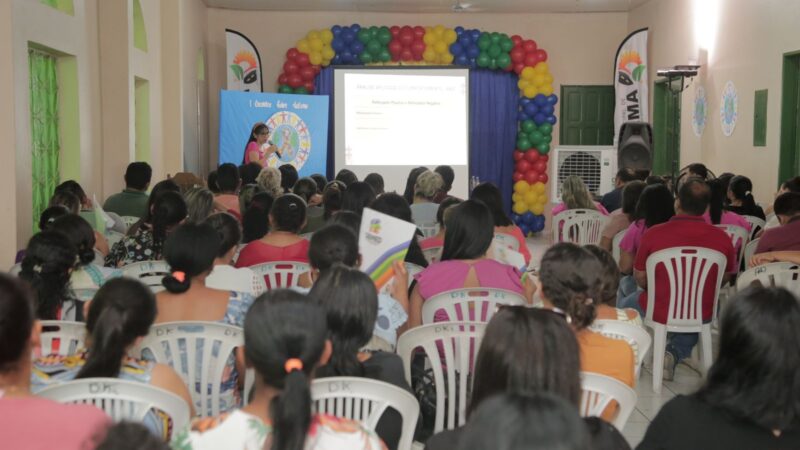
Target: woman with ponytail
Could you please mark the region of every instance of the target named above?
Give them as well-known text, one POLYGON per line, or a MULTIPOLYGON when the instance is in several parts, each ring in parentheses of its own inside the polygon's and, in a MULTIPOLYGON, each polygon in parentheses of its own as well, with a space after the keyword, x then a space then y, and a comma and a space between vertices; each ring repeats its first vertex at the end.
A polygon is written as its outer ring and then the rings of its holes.
MULTIPOLYGON (((156 295, 158 311, 155 323, 186 321, 196 321, 217 322, 239 327, 243 326, 245 315, 253 301, 252 295, 246 293, 213 289, 206 285, 206 280, 213 269, 221 244, 219 234, 210 224, 182 224, 168 237, 164 247, 164 258, 173 272, 161 281, 166 289, 156 295)), ((235 352, 227 356, 225 374, 221 383, 220 408, 224 412, 240 404, 241 399, 239 394, 240 382, 239 374, 244 372, 244 362, 242 358, 236 359, 235 352)))
MULTIPOLYGON (((167 390, 183 398, 191 408, 191 397, 179 375, 169 366, 136 359, 129 356, 128 351, 138 343, 148 332, 156 315, 156 303, 151 291, 137 280, 118 278, 104 283, 88 306, 87 317, 87 349, 70 356, 56 355, 44 356, 34 361, 31 380, 33 393, 47 386, 77 379, 92 378, 114 378, 145 383, 167 390)), ((145 419, 145 424, 153 431, 166 437, 169 430, 164 427, 165 421, 158 412, 150 412, 145 419)))
POLYGON ((119 270, 98 266, 95 257, 95 234, 90 224, 80 216, 73 214, 69 214, 58 218, 52 223, 52 229, 64 235, 68 241, 77 248, 77 265, 71 276, 71 287, 81 299, 86 299, 79 294, 81 290, 89 290, 91 295, 109 279, 120 275, 119 270))
POLYGON ((256 373, 255 387, 252 400, 246 407, 228 414, 194 423, 191 430, 186 430, 173 440, 173 448, 198 450, 211 449, 243 450, 260 448, 271 450, 325 450, 329 449, 378 450, 385 448, 379 438, 356 422, 320 414, 312 414, 310 383, 318 366, 327 364, 331 354, 331 344, 326 339, 326 318, 322 308, 300 293, 280 289, 266 293, 257 299, 247 314, 244 327, 245 341, 245 357, 256 373))
POLYGON ((126 237, 114 245, 105 260, 105 267, 118 267, 137 262, 157 260, 162 259, 162 248, 167 236, 173 229, 186 220, 188 213, 186 204, 182 196, 177 192, 168 191, 159 194, 152 206, 149 222, 143 223, 133 234, 126 237))
POLYGON ((737 175, 730 180, 726 194, 730 204, 727 209, 742 216, 753 216, 765 220, 766 216, 762 208, 756 204, 754 197, 752 193, 753 187, 751 180, 747 176, 737 175))
POLYGON ((289 193, 276 198, 271 206, 269 214, 269 232, 262 238, 251 242, 244 247, 240 253, 236 263, 236 267, 248 267, 259 264, 270 262, 287 261, 308 262, 308 251, 309 241, 298 235, 306 223, 306 203, 302 198, 294 194, 289 193))
MULTIPOLYGON (((378 316, 378 295, 373 281, 363 271, 337 264, 320 273, 309 294, 311 298, 319 302, 326 314, 329 338, 332 345, 332 353, 329 362, 317 370, 317 378, 340 376, 359 377, 369 378, 389 383, 411 392, 411 389, 403 375, 402 361, 397 354, 381 351, 367 352, 362 350, 371 341, 378 316)), ((390 449, 396 449, 402 432, 402 419, 397 411, 389 410, 382 416, 376 427, 376 432, 390 449)))
POLYGON ((75 267, 78 259, 78 252, 74 245, 60 233, 53 231, 44 231, 33 236, 28 244, 25 256, 22 261, 19 277, 28 283, 35 293, 37 309, 37 318, 41 320, 60 320, 83 321, 83 303, 77 299, 70 285, 71 274, 75 267))

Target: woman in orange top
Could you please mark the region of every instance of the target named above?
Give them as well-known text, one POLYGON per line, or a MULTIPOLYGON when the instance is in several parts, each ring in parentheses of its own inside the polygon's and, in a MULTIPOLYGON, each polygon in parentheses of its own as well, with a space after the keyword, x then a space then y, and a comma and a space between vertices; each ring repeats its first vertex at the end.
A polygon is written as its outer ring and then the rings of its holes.
POLYGON ((544 255, 541 263, 540 276, 542 297, 546 303, 562 310, 567 314, 576 333, 581 353, 581 370, 609 376, 619 380, 632 387, 634 383, 634 370, 635 360, 633 350, 626 341, 608 338, 588 329, 596 317, 597 313, 594 299, 600 295, 602 286, 599 275, 602 271, 601 263, 587 250, 571 243, 560 243, 551 247, 544 255))

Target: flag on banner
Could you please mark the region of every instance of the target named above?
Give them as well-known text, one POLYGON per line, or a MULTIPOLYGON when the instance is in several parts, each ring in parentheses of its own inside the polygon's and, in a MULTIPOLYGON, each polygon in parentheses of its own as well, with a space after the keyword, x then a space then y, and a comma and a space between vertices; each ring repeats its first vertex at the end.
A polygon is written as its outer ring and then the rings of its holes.
POLYGON ((226 43, 227 55, 226 59, 227 71, 227 90, 231 90, 255 92, 263 92, 262 72, 260 56, 254 45, 247 37, 240 33, 230 29, 226 29, 226 43))
POLYGON ((647 62, 647 46, 648 28, 643 28, 632 33, 625 38, 617 51, 614 68, 615 89, 614 143, 615 147, 618 142, 620 129, 623 123, 631 121, 638 121, 649 122, 647 62))

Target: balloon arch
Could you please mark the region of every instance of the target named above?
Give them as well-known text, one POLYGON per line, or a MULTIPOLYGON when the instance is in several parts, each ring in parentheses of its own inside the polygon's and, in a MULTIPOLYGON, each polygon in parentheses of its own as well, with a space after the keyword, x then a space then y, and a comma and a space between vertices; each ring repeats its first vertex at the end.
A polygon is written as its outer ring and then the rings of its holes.
POLYGON ((525 40, 521 37, 460 27, 450 29, 440 25, 432 27, 415 26, 367 27, 355 24, 348 26, 334 26, 329 29, 312 30, 292 48, 288 50, 282 72, 278 79, 279 93, 310 94, 314 92, 314 80, 323 67, 331 65, 455 65, 517 73, 519 77, 518 85, 520 92, 517 143, 512 155, 515 162, 513 204, 513 219, 525 234, 541 231, 544 227, 543 209, 547 199, 545 185, 548 181, 547 169, 553 126, 556 122, 555 107, 558 100, 552 88, 553 79, 547 64, 548 53, 531 40, 525 40))

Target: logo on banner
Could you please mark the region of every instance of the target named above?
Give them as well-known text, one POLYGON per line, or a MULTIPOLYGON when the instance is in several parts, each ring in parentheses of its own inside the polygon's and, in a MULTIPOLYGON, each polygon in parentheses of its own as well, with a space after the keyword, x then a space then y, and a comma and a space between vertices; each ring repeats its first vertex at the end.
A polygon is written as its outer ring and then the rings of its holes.
POLYGON ((230 68, 235 78, 242 86, 241 90, 250 91, 252 84, 258 82, 258 65, 256 57, 254 54, 248 51, 239 51, 234 57, 230 66, 230 68))
POLYGON ((640 92, 639 87, 646 70, 646 65, 642 63, 641 57, 637 51, 630 50, 624 52, 620 55, 618 67, 618 80, 621 85, 628 87, 628 91, 625 96, 628 103, 626 107, 626 120, 641 120, 641 113, 639 103, 640 92))
POLYGON ((268 159, 268 166, 273 167, 285 164, 291 164, 298 170, 303 167, 308 159, 311 147, 311 138, 308 126, 296 113, 288 111, 283 111, 273 114, 266 122, 267 126, 272 130, 271 142, 275 145, 282 156, 268 159))

